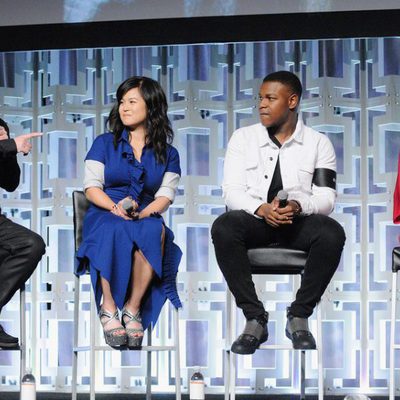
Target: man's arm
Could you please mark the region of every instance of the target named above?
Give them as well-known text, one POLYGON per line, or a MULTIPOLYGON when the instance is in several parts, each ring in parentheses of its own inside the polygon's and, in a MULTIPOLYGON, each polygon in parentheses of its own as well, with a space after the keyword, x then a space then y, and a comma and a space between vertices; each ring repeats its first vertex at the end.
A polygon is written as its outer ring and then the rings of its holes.
MULTIPOLYGON (((245 148, 246 144, 240 134, 234 133, 229 142, 224 162, 224 176, 222 186, 225 202, 228 208, 232 210, 239 210, 241 209, 253 215, 256 211, 264 202, 260 199, 256 199, 247 193, 246 171, 245 148)), ((257 157, 256 153, 253 157, 257 157)))
POLYGON ((20 168, 18 164, 16 156, 17 152, 17 147, 15 141, 12 139, 6 139, 4 140, 0 140, 0 187, 4 189, 9 192, 13 191, 18 187, 20 178, 20 168))
POLYGON ((289 200, 296 200, 301 207, 301 214, 304 215, 319 214, 328 215, 333 211, 336 198, 336 155, 332 144, 328 138, 323 136, 318 145, 317 151, 318 151, 313 175, 312 186, 312 194, 310 196, 303 192, 293 192, 289 193, 289 200))

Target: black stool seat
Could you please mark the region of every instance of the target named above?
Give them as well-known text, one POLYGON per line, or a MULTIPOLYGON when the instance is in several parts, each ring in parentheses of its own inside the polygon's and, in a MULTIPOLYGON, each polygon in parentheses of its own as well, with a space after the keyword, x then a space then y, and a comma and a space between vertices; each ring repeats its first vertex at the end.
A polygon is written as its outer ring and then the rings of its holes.
POLYGON ((400 247, 395 247, 393 248, 392 257, 392 272, 393 272, 397 273, 400 269, 400 247))
POLYGON ((308 255, 309 254, 301 250, 277 246, 268 246, 270 247, 257 248, 248 250, 248 255, 253 274, 301 274, 304 268, 308 255))
POLYGON ((82 227, 84 218, 87 211, 91 203, 87 200, 83 191, 75 191, 72 193, 73 205, 73 218, 74 230, 75 248, 75 252, 77 252, 81 243, 82 239, 82 227))

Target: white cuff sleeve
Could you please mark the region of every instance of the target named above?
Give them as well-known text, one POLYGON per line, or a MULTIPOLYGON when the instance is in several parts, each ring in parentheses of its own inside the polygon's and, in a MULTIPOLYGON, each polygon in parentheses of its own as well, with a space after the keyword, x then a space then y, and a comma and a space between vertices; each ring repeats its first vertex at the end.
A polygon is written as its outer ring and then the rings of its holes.
POLYGON ((104 176, 104 164, 100 162, 93 160, 86 160, 85 163, 84 189, 85 190, 91 187, 97 187, 103 189, 105 181, 104 176))
POLYGON ((180 179, 180 175, 172 172, 166 172, 163 177, 163 179, 160 187, 156 193, 155 194, 155 198, 160 197, 166 197, 173 203, 175 196, 176 190, 180 179))

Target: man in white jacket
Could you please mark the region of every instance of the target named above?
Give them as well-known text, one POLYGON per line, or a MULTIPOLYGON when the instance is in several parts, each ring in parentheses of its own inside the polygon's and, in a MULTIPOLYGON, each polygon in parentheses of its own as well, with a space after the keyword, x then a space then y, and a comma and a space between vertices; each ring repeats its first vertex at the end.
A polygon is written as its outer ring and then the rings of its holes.
POLYGON ((229 141, 224 164, 223 195, 229 211, 218 217, 214 223, 211 232, 218 263, 238 306, 242 310, 247 321, 244 331, 232 345, 232 351, 239 354, 252 354, 268 337, 268 314, 257 296, 251 274, 251 269, 247 255, 247 249, 261 247, 273 243, 277 243, 309 252, 301 285, 287 312, 286 334, 291 340, 295 349, 315 349, 315 341, 308 327, 308 318, 327 287, 339 263, 346 236, 341 225, 327 215, 333 211, 336 194, 336 158, 333 146, 326 136, 306 126, 298 118, 298 108, 303 88, 296 75, 286 71, 278 71, 265 77, 259 91, 259 107, 260 123, 236 130, 229 141), (283 189, 288 195, 286 206, 280 207, 277 193, 283 189))

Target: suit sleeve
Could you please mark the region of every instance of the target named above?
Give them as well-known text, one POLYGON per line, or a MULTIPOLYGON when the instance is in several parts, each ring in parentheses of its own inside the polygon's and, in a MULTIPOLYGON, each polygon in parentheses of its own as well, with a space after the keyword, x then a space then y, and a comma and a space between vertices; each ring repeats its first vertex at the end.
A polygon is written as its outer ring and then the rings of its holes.
POLYGON ((0 140, 0 187, 4 189, 9 192, 13 191, 18 187, 20 178, 20 168, 18 164, 16 155, 17 153, 17 148, 14 140, 12 139, 0 140))

